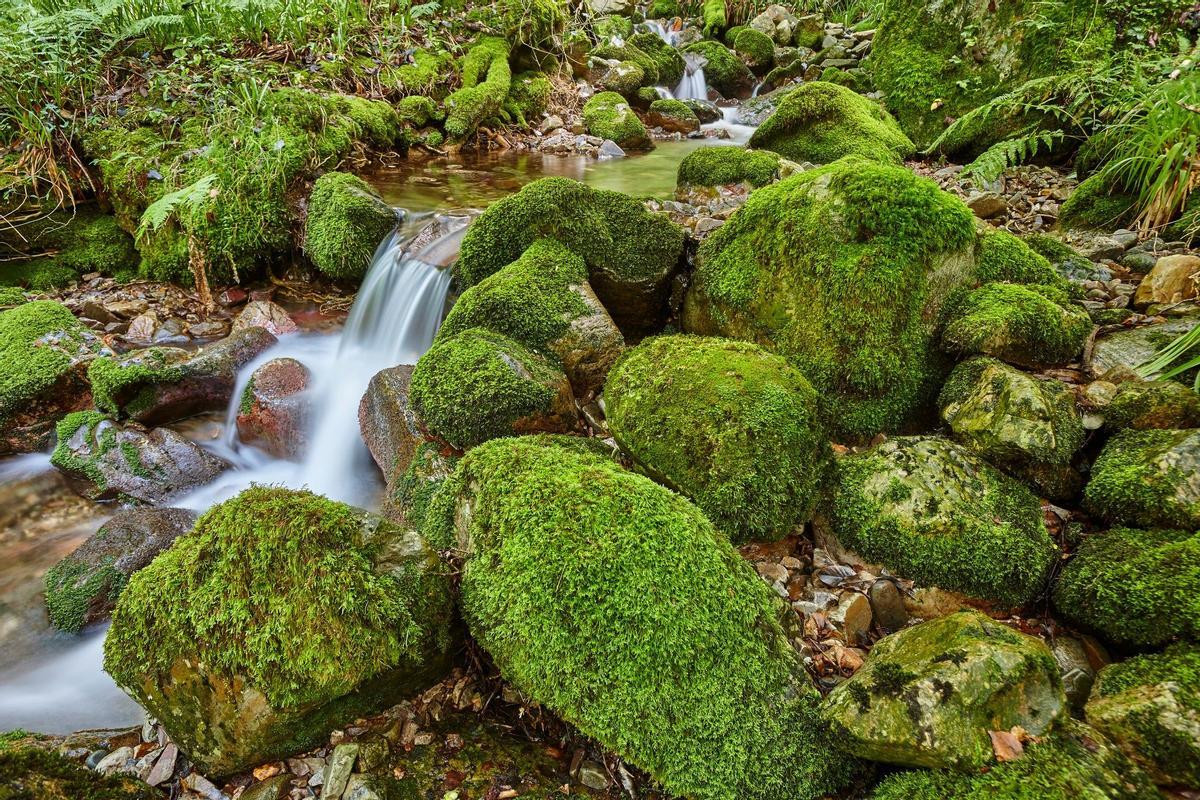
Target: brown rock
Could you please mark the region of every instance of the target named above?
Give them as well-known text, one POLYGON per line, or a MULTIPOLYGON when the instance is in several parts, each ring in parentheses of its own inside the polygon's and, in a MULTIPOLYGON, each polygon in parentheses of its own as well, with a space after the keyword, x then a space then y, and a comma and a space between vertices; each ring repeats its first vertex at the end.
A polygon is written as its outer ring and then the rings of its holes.
POLYGON ((1144 308, 1155 303, 1174 303, 1197 297, 1197 275, 1200 271, 1200 257, 1192 255, 1172 255, 1159 258, 1152 270, 1145 277, 1139 285, 1134 296, 1134 305, 1138 308, 1144 308))
POLYGON ((285 310, 277 304, 269 300, 254 300, 246 305, 234 321, 232 329, 235 333, 243 329, 251 327, 260 327, 265 329, 273 335, 278 336, 298 332, 298 327, 285 310))
POLYGON ((405 471, 412 459, 416 447, 424 438, 419 420, 410 403, 409 390, 413 365, 400 365, 379 371, 371 380, 359 404, 358 417, 361 434, 373 458, 389 483, 405 471))
POLYGON ((304 365, 292 358, 278 358, 267 362, 254 371, 243 392, 236 423, 240 441, 260 448, 278 458, 295 460, 302 454, 305 448, 310 410, 305 391, 309 386, 311 375, 304 365))

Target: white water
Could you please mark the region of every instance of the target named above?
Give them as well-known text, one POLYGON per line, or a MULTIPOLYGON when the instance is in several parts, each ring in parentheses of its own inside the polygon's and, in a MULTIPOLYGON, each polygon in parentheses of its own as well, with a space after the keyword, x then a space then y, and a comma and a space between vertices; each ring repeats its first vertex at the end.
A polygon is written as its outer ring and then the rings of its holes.
POLYGON ((714 142, 740 145, 747 143, 755 130, 755 126, 739 124, 740 114, 738 107, 723 107, 719 109, 722 114, 722 120, 702 126, 702 129, 723 129, 729 132, 729 138, 721 142, 714 142))
POLYGON ((673 93, 675 98, 681 100, 690 99, 708 100, 708 90, 703 67, 689 65, 673 93))
POLYGON ((644 20, 643 26, 648 30, 654 33, 667 44, 672 47, 676 47, 678 44, 680 31, 668 29, 661 20, 644 20))

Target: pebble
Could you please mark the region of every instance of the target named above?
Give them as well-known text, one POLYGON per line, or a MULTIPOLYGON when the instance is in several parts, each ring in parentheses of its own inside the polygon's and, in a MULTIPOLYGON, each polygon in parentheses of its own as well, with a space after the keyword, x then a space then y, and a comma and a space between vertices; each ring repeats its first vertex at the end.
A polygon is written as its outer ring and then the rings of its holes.
POLYGON ((604 791, 608 786, 608 777, 607 773, 601 765, 593 761, 585 761, 580 766, 578 772, 578 780, 586 787, 599 791, 604 791))
POLYGON ((904 627, 908 620, 908 613, 904 605, 904 599, 897 585, 891 580, 881 578, 872 583, 868 591, 870 607, 875 620, 886 632, 894 632, 904 627))
POLYGON ((867 597, 857 592, 847 592, 842 598, 838 606, 829 616, 830 621, 842 631, 845 641, 850 644, 866 637, 870 630, 873 617, 871 605, 867 597))

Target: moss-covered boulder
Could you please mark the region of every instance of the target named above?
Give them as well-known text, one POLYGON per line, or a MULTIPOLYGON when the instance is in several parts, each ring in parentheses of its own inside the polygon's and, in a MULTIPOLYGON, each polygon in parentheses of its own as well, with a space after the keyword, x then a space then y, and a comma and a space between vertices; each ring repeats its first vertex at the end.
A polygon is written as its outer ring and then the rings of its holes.
POLYGON ((455 277, 465 289, 519 259, 529 246, 542 237, 556 239, 585 260, 590 285, 614 320, 626 334, 655 330, 664 316, 671 280, 679 268, 684 242, 683 230, 664 217, 649 212, 641 202, 618 192, 598 190, 567 178, 544 178, 524 186, 520 191, 491 205, 472 224, 462 242, 461 255, 453 267, 455 277))
POLYGON ((1200 397, 1194 390, 1174 381, 1143 381, 1132 380, 1121 383, 1111 401, 1103 413, 1106 426, 1113 430, 1133 429, 1137 430, 1156 429, 1180 429, 1200 427, 1200 397))
POLYGON ((132 574, 145 566, 174 542, 177 537, 190 529, 197 516, 191 511, 171 508, 126 510, 118 512, 81 545, 51 568, 44 577, 44 590, 50 622, 55 627, 68 632, 76 632, 85 626, 107 618, 132 574))
POLYGON ((861 669, 829 695, 822 708, 846 749, 862 758, 907 766, 942 767, 966 770, 981 768, 996 762, 990 733, 1018 726, 1038 737, 1069 714, 1058 666, 1048 647, 1040 640, 1018 632, 977 612, 967 611, 928 621, 878 640, 861 669))
POLYGON ((873 101, 847 88, 833 83, 815 81, 805 83, 785 95, 773 112, 754 132, 750 140, 751 147, 774 151, 794 161, 828 164, 849 154, 896 165, 915 148, 890 114, 873 101))
POLYGON ((653 74, 654 84, 672 87, 679 83, 685 71, 685 61, 679 50, 668 44, 654 32, 638 32, 629 37, 627 45, 638 49, 645 57, 638 60, 647 70, 648 78, 653 74))
POLYGON ((959 200, 903 168, 850 158, 757 189, 727 223, 706 239, 698 254, 698 265, 685 302, 682 323, 685 331, 757 341, 783 356, 806 376, 821 396, 831 432, 838 437, 869 438, 879 432, 902 430, 931 405, 944 374, 932 340, 942 302, 952 289, 971 280, 975 234, 972 212, 959 200))
POLYGON ((992 463, 1015 473, 1036 479, 1043 472, 1052 473, 1067 466, 1084 441, 1084 429, 1072 392, 1061 382, 1050 379, 1039 379, 990 358, 979 357, 956 366, 938 398, 941 416, 957 440, 992 463))
POLYGON ((265 328, 255 326, 234 331, 229 337, 196 351, 165 347, 156 347, 133 351, 126 355, 98 358, 87 368, 97 409, 121 418, 128 418, 147 425, 167 424, 202 412, 225 410, 234 392, 239 370, 278 341, 265 328))
POLYGON ((648 340, 618 360, 605 386, 607 422, 618 443, 646 474, 694 501, 712 522, 735 542, 780 538, 810 518, 830 454, 818 415, 816 393, 805 378, 780 357, 748 342, 689 336, 664 336, 648 340))
POLYGON ((1060 207, 1058 220, 1061 227, 1068 230, 1116 230, 1132 222, 1136 214, 1136 197, 1113 189, 1107 179, 1100 173, 1086 179, 1075 188, 1060 207))
POLYGON ((342 172, 330 172, 318 178, 309 197, 304 236, 304 249, 312 263, 326 276, 340 280, 359 280, 364 276, 379 245, 397 225, 396 213, 366 182, 354 175, 342 172))
POLYGON ((583 111, 584 124, 589 134, 604 139, 612 140, 624 150, 648 150, 654 147, 645 126, 624 97, 612 90, 596 94, 585 103, 583 111))
POLYGON ((100 775, 85 766, 49 749, 22 748, 0 749, 0 797, 13 800, 159 800, 161 793, 133 777, 122 775, 100 775))
POLYGON ((65 414, 85 408, 90 404, 91 394, 86 377, 89 364, 100 355, 111 352, 64 306, 52 301, 36 301, 20 304, 0 314, 0 455, 33 451, 49 443, 56 421, 65 414))
POLYGON ((954 442, 936 437, 897 437, 863 453, 837 459, 836 481, 832 505, 831 529, 841 544, 906 578, 1008 606, 1029 602, 1040 593, 1059 552, 1045 529, 1040 504, 1029 490, 954 442))
POLYGON ((704 40, 687 46, 684 52, 699 56, 704 59, 703 69, 707 84, 727 98, 747 97, 753 88, 754 76, 738 55, 718 41, 704 40))
POLYGON ((741 30, 732 41, 733 50, 740 56, 754 74, 765 74, 773 66, 775 53, 775 43, 770 36, 752 27, 746 27, 741 30))
POLYGON ((500 37, 484 36, 467 52, 462 65, 462 86, 445 99, 446 116, 444 127, 446 134, 454 142, 461 143, 473 134, 479 126, 499 116, 511 89, 512 71, 509 64, 510 46, 508 41, 500 37))
POLYGON ((1195 529, 1200 526, 1200 483, 1196 480, 1200 471, 1200 431, 1194 430, 1132 430, 1119 433, 1110 439, 1093 466, 1091 479, 1085 490, 1085 505, 1090 512, 1113 524, 1136 526, 1195 529))
POLYGON ((1053 592, 1054 605, 1068 621, 1081 627, 1099 632, 1109 641, 1123 646, 1143 648, 1160 645, 1178 637, 1200 641, 1200 534, 1184 531, 1116 529, 1086 537, 1072 559, 1063 570, 1053 592))
POLYGON ((1025 285, 1009 283, 989 283, 955 298, 947 305, 941 339, 943 350, 958 355, 987 355, 1018 366, 1037 368, 1063 365, 1078 357, 1094 325, 1083 307, 1072 304, 1063 290, 1056 286, 1025 285))
POLYGON ((674 493, 599 456, 519 438, 492 441, 468 453, 435 497, 425 525, 432 541, 461 555, 461 606, 474 638, 490 653, 502 675, 518 689, 655 778, 670 794, 700 798, 815 798, 847 783, 854 761, 837 753, 817 713, 817 695, 782 626, 778 599, 696 507, 674 493))
POLYGON ((483 328, 508 337, 559 362, 570 380, 575 394, 581 398, 600 389, 612 364, 624 349, 624 338, 588 283, 588 269, 583 259, 556 239, 542 239, 534 243, 515 261, 466 290, 454 305, 439 330, 436 341, 442 341, 471 328, 483 328))
POLYGON ((434 344, 418 361, 411 378, 410 399, 426 430, 458 449, 467 449, 492 438, 520 433, 569 431, 577 427, 577 414, 569 381, 557 364, 509 337, 481 328, 471 328, 434 344))
POLYGON ((1200 788, 1200 645, 1177 644, 1158 654, 1137 656, 1121 663, 1110 665, 1101 671, 1086 707, 1087 722, 1115 742, 1159 784, 1200 788))
POLYGON ((453 471, 459 457, 435 442, 426 440, 417 445, 406 469, 387 484, 381 511, 383 516, 401 526, 416 530, 422 530, 429 505, 436 492, 453 471))
POLYGON ((777 153, 726 146, 711 146, 699 148, 688 153, 679 164, 677 175, 677 192, 685 192, 695 187, 712 187, 745 184, 749 188, 757 188, 768 184, 779 178, 781 159, 777 153))
POLYGON ((70 211, 56 211, 36 220, 0 232, 0 245, 6 254, 4 267, 0 272, 0 286, 22 286, 41 291, 66 285, 88 273, 99 272, 110 275, 129 275, 136 269, 138 261, 133 238, 121 228, 115 217, 91 209, 76 208, 70 211))
MULTIPOLYGON (((977 265, 976 270, 977 279, 982 283, 999 282, 1050 286, 1069 291, 1068 285, 1049 258, 1034 245, 1041 241, 1041 249, 1046 249, 1045 240, 1056 241, 1044 236, 1023 240, 1005 230, 987 228, 981 233, 976 250, 977 265)), ((1071 257, 1082 258, 1062 244, 1067 251, 1065 257, 1060 250, 1054 250, 1059 263, 1071 257)))
POLYGON ((105 415, 94 411, 80 411, 68 415, 56 424, 57 443, 50 462, 63 472, 74 489, 91 500, 154 504, 212 480, 228 466, 225 462, 169 428, 146 429, 135 423, 124 427, 105 415))
POLYGON ((293 358, 278 358, 268 361, 254 370, 242 392, 235 420, 239 442, 257 447, 278 458, 297 461, 305 451, 313 413, 309 391, 312 375, 303 364, 293 358))
POLYGON ((1042 740, 1029 742, 1020 758, 992 765, 984 771, 966 772, 945 769, 904 771, 887 776, 871 794, 871 800, 1064 800, 1157 800, 1161 797, 1147 775, 1116 746, 1094 729, 1068 719, 1042 740))
POLYGON ((449 580, 438 556, 420 537, 368 513, 303 491, 256 486, 205 513, 190 532, 133 577, 118 603, 105 644, 105 670, 167 729, 172 738, 207 775, 224 775, 300 751, 325 739, 330 729, 395 703, 443 677, 455 642, 449 580))
POLYGON ((658 127, 668 132, 688 134, 699 130, 701 124, 699 119, 687 105, 678 100, 666 99, 659 99, 651 103, 646 115, 646 122, 653 127, 658 127))

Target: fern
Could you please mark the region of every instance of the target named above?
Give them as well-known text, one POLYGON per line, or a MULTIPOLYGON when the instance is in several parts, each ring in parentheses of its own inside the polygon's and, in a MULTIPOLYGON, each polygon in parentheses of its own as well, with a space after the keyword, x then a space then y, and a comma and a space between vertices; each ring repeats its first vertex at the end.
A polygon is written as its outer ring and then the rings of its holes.
POLYGON ((174 214, 195 208, 208 198, 217 179, 217 174, 207 174, 192 184, 165 195, 150 205, 142 214, 136 236, 138 240, 160 229, 174 214))
POLYGON ((972 162, 964 168, 963 175, 980 179, 985 182, 996 180, 1009 167, 1025 163, 1035 157, 1040 150, 1047 151, 1066 137, 1062 130, 1044 131, 1035 129, 1031 132, 996 143, 990 147, 972 162))

